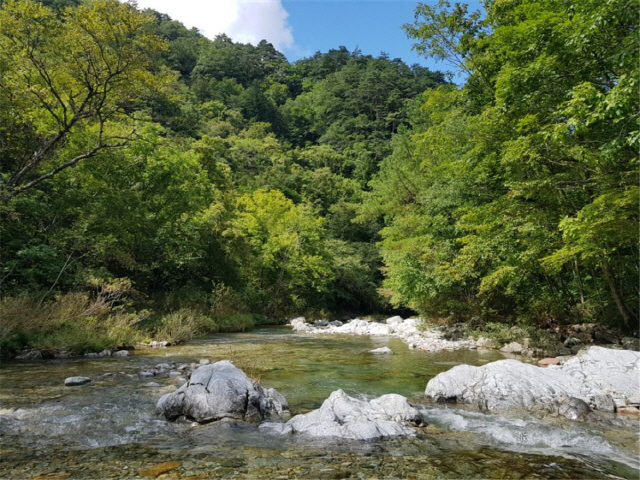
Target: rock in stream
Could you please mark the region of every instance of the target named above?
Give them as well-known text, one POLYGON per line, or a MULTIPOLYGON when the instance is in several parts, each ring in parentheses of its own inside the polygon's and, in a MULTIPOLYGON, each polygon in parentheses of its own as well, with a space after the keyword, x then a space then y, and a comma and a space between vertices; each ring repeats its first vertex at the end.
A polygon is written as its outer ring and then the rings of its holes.
POLYGON ((198 367, 192 374, 190 379, 176 391, 161 397, 157 404, 157 413, 172 421, 182 417, 201 423, 205 423, 225 419, 234 420, 259 421, 272 416, 288 417, 288 406, 285 397, 274 389, 265 389, 253 381, 230 361, 225 360, 198 367))
POLYGON ((634 403, 640 389, 640 352, 617 350, 592 346, 582 355, 569 359, 561 365, 553 365, 543 368, 513 360, 501 360, 479 367, 460 365, 438 375, 427 383, 425 395, 436 400, 445 400, 478 405, 481 409, 492 410, 523 408, 530 410, 540 406, 556 406, 560 414, 572 418, 578 418, 589 413, 577 399, 599 410, 612 411, 612 406, 621 407, 634 403))
POLYGON ((389 394, 381 396, 368 402, 351 397, 341 390, 336 390, 325 400, 320 408, 309 413, 295 416, 284 424, 266 424, 263 428, 282 434, 305 434, 312 437, 334 437, 355 440, 370 440, 384 437, 399 436, 413 436, 417 432, 411 427, 422 425, 423 421, 421 413, 410 405, 405 397, 395 394, 389 394))

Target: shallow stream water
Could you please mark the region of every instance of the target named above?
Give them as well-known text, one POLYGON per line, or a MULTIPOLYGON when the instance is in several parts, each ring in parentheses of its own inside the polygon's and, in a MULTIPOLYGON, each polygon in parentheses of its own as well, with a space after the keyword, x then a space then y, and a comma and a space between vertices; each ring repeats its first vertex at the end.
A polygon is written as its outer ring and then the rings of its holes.
POLYGON ((461 363, 479 365, 502 358, 498 352, 465 351, 432 353, 410 350, 400 339, 350 336, 305 336, 292 333, 288 327, 265 327, 246 333, 211 336, 176 347, 136 350, 129 358, 77 359, 40 362, 4 362, 0 367, 0 474, 1 478, 121 478, 155 473, 147 469, 169 461, 161 478, 435 478, 640 478, 637 427, 613 428, 595 424, 490 414, 449 406, 427 404, 422 397, 427 381, 438 373, 461 363), (154 415, 154 406, 160 396, 175 389, 175 380, 165 377, 141 379, 137 373, 162 362, 197 362, 200 358, 232 360, 251 377, 285 394, 294 415, 317 408, 332 391, 341 388, 354 397, 370 398, 387 393, 400 393, 418 404, 430 425, 415 438, 360 442, 281 437, 257 429, 257 425, 238 423, 218 423, 200 426, 165 422, 154 415), (64 387, 64 378, 78 375, 92 377, 92 383, 77 387, 64 387), (368 350, 389 345, 394 355, 371 355, 368 350), (145 387, 150 380, 159 383, 161 387, 145 387))

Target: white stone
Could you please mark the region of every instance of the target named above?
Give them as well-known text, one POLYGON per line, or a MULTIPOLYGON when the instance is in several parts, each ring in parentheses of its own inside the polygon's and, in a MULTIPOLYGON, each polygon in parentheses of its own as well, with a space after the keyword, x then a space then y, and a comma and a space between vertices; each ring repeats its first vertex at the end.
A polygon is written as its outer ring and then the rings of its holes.
POLYGON ((392 317, 383 324, 359 319, 354 319, 341 326, 315 327, 307 323, 303 317, 299 317, 290 321, 293 330, 300 333, 321 334, 346 334, 380 336, 392 336, 400 338, 411 348, 415 348, 430 351, 466 349, 477 344, 472 338, 457 340, 445 340, 441 331, 434 329, 420 329, 422 322, 418 319, 409 319, 403 320, 399 317, 392 317))
POLYGON ((75 376, 77 377, 70 377, 66 378, 64 382, 65 386, 77 386, 86 384, 92 381, 89 377, 75 376))
POLYGON ((306 414, 295 416, 284 424, 275 425, 271 424, 266 428, 284 434, 303 434, 314 437, 337 437, 345 439, 364 440, 395 436, 412 436, 417 434, 412 427, 423 424, 422 416, 419 411, 411 406, 405 397, 394 394, 384 395, 368 402, 351 397, 341 390, 336 390, 323 403, 320 408, 306 414))
POLYGON ((501 352, 506 353, 512 353, 517 354, 521 353, 524 349, 523 345, 517 342, 512 342, 508 344, 503 346, 500 350, 501 352))
POLYGON ((129 351, 127 350, 120 350, 112 353, 112 356, 118 357, 122 357, 129 356, 129 351))
POLYGON ((391 354, 394 352, 388 347, 381 347, 376 349, 370 350, 370 353, 377 354, 391 354))
POLYGON ((561 365, 553 365, 543 368, 513 360, 502 360, 478 367, 460 365, 438 375, 428 382, 425 394, 435 399, 455 400, 462 403, 470 403, 489 410, 496 410, 508 408, 532 408, 538 405, 552 405, 561 397, 576 397, 596 408, 611 411, 611 401, 601 396, 608 396, 617 405, 623 405, 640 390, 640 353, 592 346, 584 355, 569 359, 561 365))

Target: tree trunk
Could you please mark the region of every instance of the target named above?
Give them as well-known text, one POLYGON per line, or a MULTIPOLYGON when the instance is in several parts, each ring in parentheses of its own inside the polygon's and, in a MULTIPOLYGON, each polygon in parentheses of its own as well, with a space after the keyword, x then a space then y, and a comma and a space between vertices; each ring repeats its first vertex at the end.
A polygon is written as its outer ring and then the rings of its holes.
POLYGON ((612 297, 624 322, 624 325, 629 328, 631 325, 632 320, 635 320, 634 316, 628 309, 616 286, 615 277, 607 261, 603 259, 602 264, 602 269, 606 281, 609 286, 612 297))

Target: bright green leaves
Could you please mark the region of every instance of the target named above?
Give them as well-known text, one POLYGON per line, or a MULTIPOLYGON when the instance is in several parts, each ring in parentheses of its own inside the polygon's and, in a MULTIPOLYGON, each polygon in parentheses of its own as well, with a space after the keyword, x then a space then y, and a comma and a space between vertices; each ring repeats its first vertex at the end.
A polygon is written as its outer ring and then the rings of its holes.
POLYGON ((0 84, 0 99, 9 127, 3 127, 0 134, 9 135, 13 129, 30 131, 29 141, 16 148, 16 142, 3 138, 0 191, 10 196, 20 193, 80 162, 109 149, 122 147, 135 136, 135 124, 129 114, 139 106, 144 95, 152 90, 161 90, 170 78, 163 75, 153 65, 157 55, 166 46, 159 38, 146 32, 150 18, 129 5, 113 0, 95 0, 65 10, 61 19, 38 2, 9 0, 3 3, 0 12, 0 65, 4 66, 0 84), (82 146, 76 150, 67 151, 67 145, 82 146), (5 151, 4 144, 11 146, 5 151))
POLYGON ((421 5, 416 10, 416 23, 406 28, 420 52, 457 63, 469 73, 465 87, 454 93, 442 88, 425 96, 418 114, 412 117, 413 129, 395 138, 394 151, 371 184, 373 188, 365 212, 384 213, 386 221, 381 248, 385 263, 385 286, 395 303, 417 308, 420 312, 456 315, 467 310, 508 317, 521 316, 539 321, 560 320, 576 313, 628 325, 637 317, 638 169, 637 50, 637 17, 638 7, 625 0, 565 2, 496 0, 486 3, 486 18, 470 14, 465 8, 442 0, 436 7, 421 5), (463 306, 451 307, 456 297, 463 306))
POLYGON ((618 249, 624 249, 637 242, 638 234, 638 206, 640 202, 640 188, 633 186, 628 188, 609 192, 598 197, 592 202, 579 211, 575 217, 566 217, 560 222, 559 227, 562 233, 564 242, 562 248, 542 260, 543 265, 551 271, 558 271, 562 266, 575 258, 582 260, 598 260, 618 253, 618 249))
POLYGON ((243 245, 235 247, 243 250, 240 257, 245 276, 251 289, 257 297, 253 301, 262 301, 266 310, 273 314, 284 311, 291 305, 301 309, 314 305, 320 293, 325 292, 332 277, 330 256, 326 248, 323 219, 317 218, 309 208, 304 205, 296 205, 279 191, 256 190, 253 194, 240 197, 238 201, 238 211, 228 234, 241 241, 243 245))

